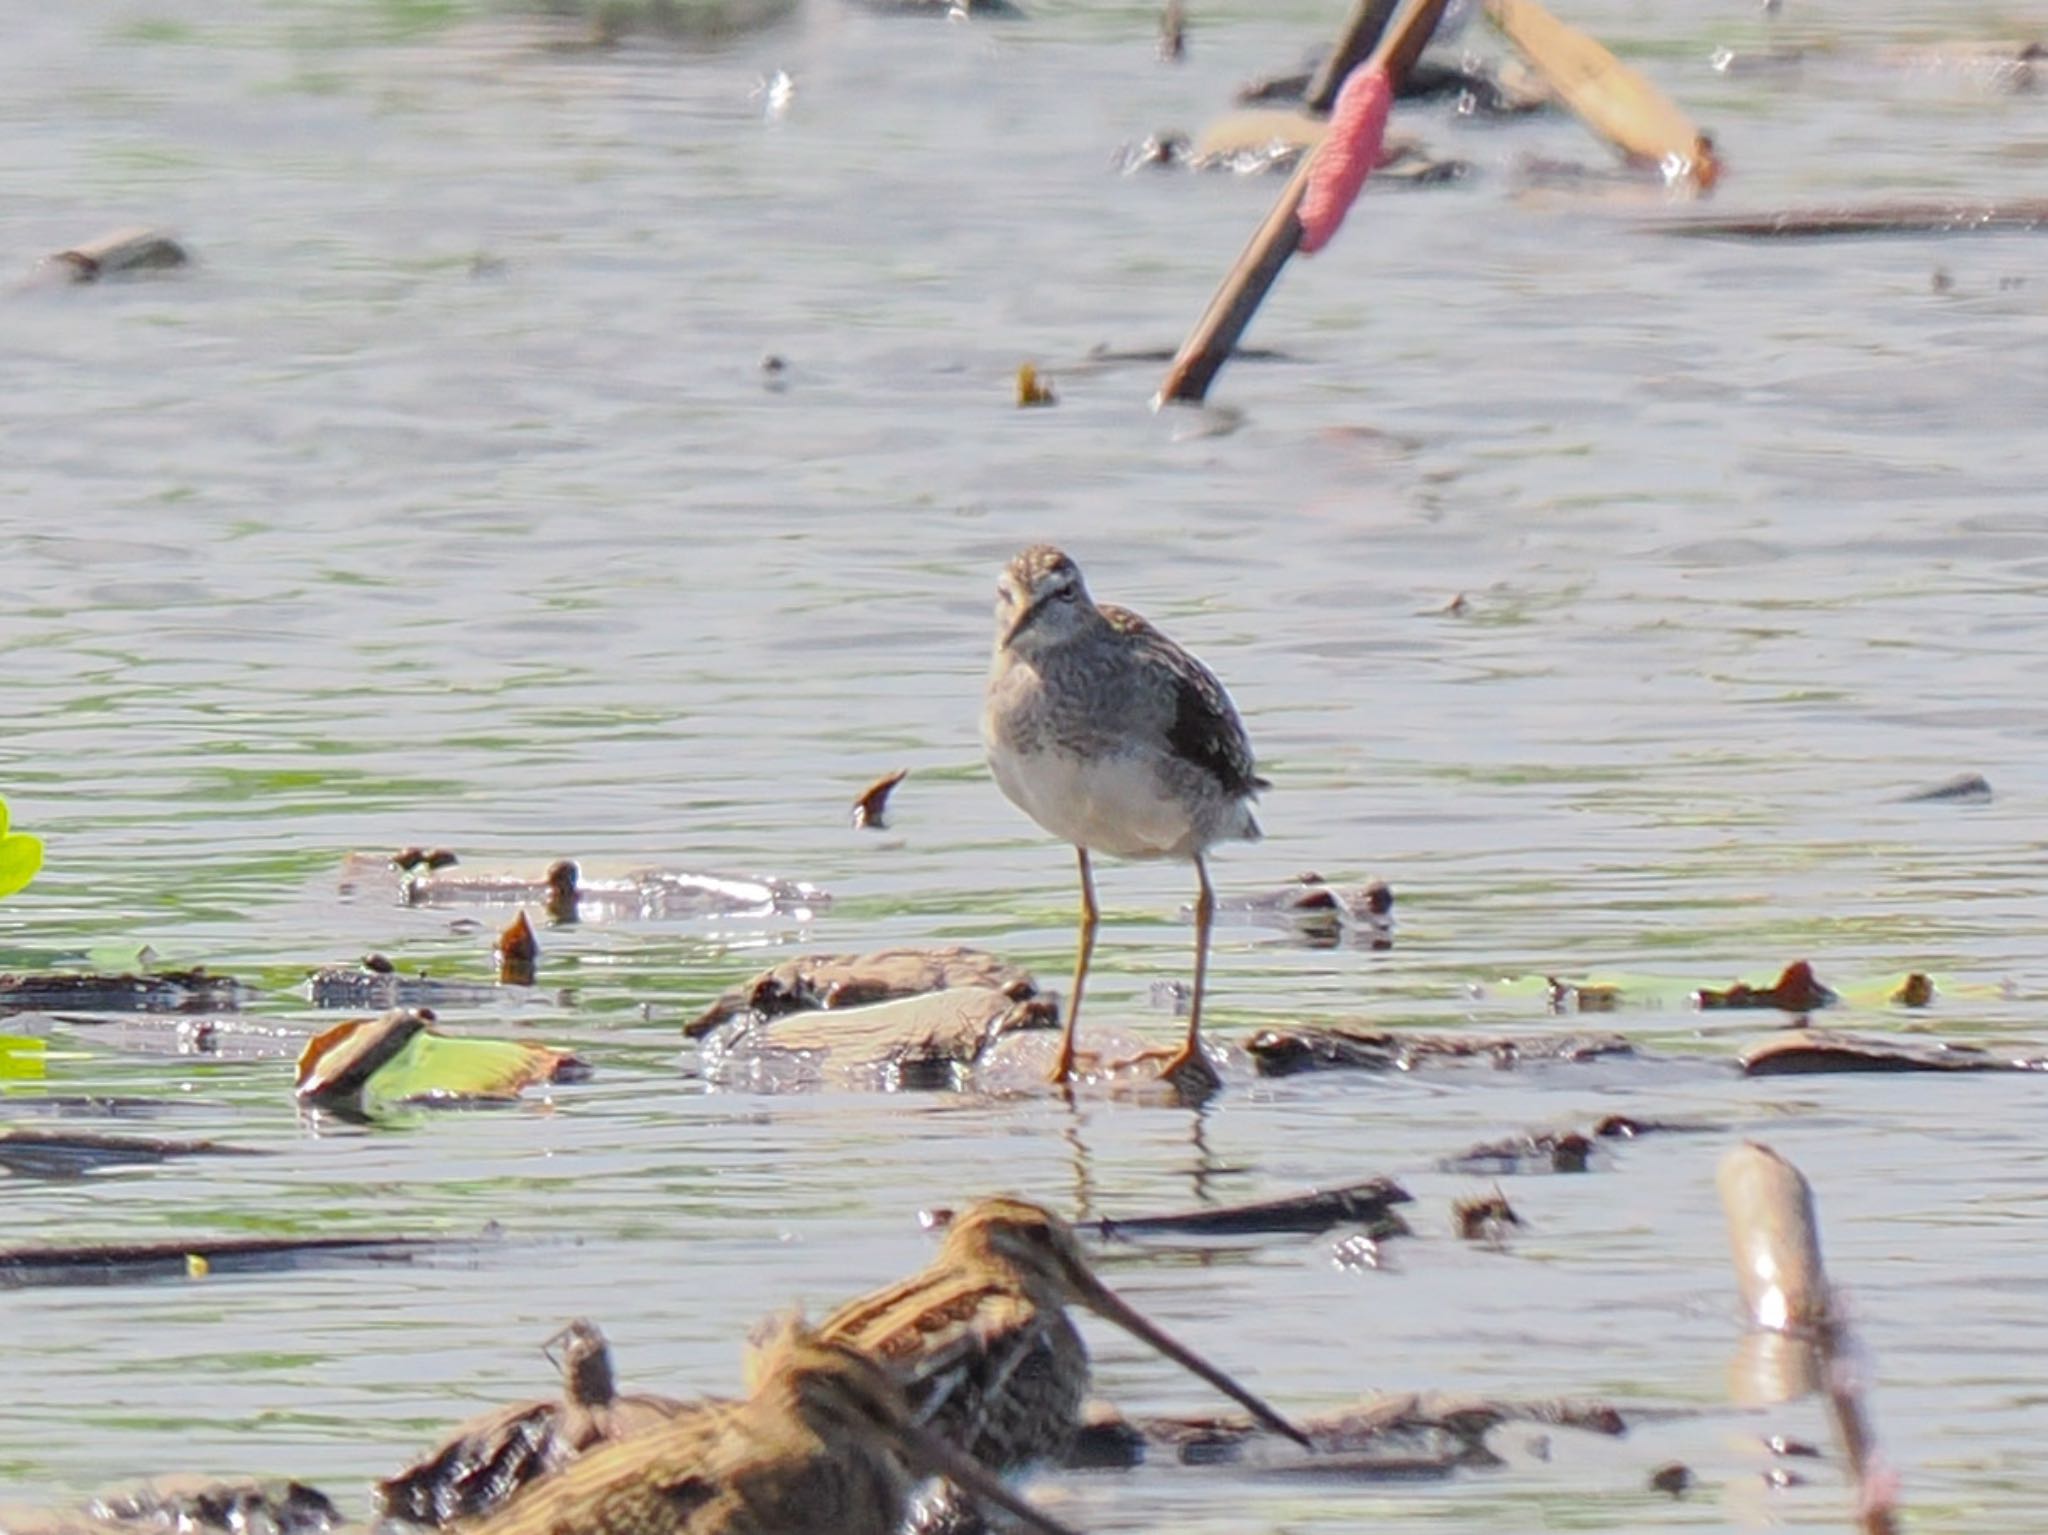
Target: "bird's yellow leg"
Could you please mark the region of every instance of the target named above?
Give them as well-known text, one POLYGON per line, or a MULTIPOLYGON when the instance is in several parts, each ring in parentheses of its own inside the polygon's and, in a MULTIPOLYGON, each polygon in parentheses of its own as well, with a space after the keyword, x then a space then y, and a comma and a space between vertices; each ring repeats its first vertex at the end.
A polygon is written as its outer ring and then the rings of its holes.
POLYGON ((1190 1006, 1188 1033, 1182 1046, 1163 1062, 1159 1073, 1164 1081, 1212 1091, 1221 1084, 1214 1068, 1200 1047, 1200 1031, 1211 930, 1215 907, 1214 892, 1202 857, 1198 852, 1193 859, 1198 878, 1199 892, 1195 908, 1196 946, 1192 997, 1190 1006))
POLYGON ((1080 923, 1075 973, 1066 1007, 1060 1044, 1050 1078, 1053 1085, 1064 1086, 1070 1082, 1074 1069, 1076 1028, 1099 920, 1099 910, 1096 899, 1089 856, 1086 848, 1076 847, 1081 893, 1080 923))

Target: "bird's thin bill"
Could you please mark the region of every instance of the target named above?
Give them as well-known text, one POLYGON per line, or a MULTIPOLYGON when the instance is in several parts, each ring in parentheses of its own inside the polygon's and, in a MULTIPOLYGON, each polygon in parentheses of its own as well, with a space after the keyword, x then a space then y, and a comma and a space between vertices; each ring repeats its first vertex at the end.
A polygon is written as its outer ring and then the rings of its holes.
POLYGON ((1258 1423, 1312 1451, 1315 1447, 1311 1438, 1252 1392, 1175 1340, 1090 1276, 1090 1281, 1081 1298, 1092 1309, 1244 1406, 1258 1423))
POLYGON ((914 1468, 922 1473, 944 1478, 984 1503, 1002 1509, 1043 1535, 1077 1535, 1076 1531, 1039 1509, 1004 1484, 993 1472, 923 1427, 905 1422, 895 1429, 914 1468))

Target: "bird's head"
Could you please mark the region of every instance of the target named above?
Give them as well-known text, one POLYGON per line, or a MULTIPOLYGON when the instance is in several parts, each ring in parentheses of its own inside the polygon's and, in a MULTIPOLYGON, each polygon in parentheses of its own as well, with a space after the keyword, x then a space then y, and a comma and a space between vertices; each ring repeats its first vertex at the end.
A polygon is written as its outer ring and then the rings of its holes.
POLYGON ((995 616, 997 649, 1013 649, 1026 654, 1053 646, 1099 620, 1078 567, 1065 553, 1049 545, 1036 545, 1022 551, 1008 563, 998 580, 995 616))
POLYGON ((1080 1304, 1182 1366, 1246 1407, 1258 1422, 1311 1449, 1309 1437, 1253 1393, 1138 1313, 1094 1274, 1072 1227, 1043 1207, 1016 1198, 998 1197, 980 1201, 955 1217, 945 1240, 945 1254, 964 1265, 993 1259, 1011 1271, 1028 1297, 1041 1306, 1080 1304))

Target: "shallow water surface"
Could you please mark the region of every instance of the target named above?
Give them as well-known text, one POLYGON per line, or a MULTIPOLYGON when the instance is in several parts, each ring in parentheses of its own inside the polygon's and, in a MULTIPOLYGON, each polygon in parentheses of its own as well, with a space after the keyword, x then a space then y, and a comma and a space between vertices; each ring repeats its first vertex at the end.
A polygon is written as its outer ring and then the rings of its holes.
MULTIPOLYGON (((1080 367, 1091 347, 1172 347, 1271 201, 1277 182, 1114 173, 1119 143, 1214 117, 1246 73, 1285 66, 1334 25, 1334 6, 1196 5, 1186 65, 1154 63, 1152 8, 1044 3, 1014 27, 895 23, 825 0, 723 45, 570 52, 534 20, 463 5, 11 6, 0 70, 7 264, 137 221, 175 227, 200 259, 175 278, 5 295, 0 791, 50 862, 0 913, 0 970, 155 953, 250 979, 256 1016, 309 1032, 304 972, 375 949, 443 975, 486 976, 488 934, 338 886, 346 851, 446 843, 474 867, 652 863, 812 879, 835 899, 808 924, 624 923, 542 931, 544 996, 447 1019, 572 1044, 597 1075, 508 1111, 409 1115, 369 1128, 299 1117, 283 1060, 183 1058, 135 1030, 45 1018, 47 1080, 4 1084, 0 1119, 39 1123, 46 1094, 166 1097, 142 1133, 221 1137, 271 1154, 6 1186, 9 1242, 260 1232, 492 1235, 415 1265, 0 1294, 0 1503, 50 1501, 171 1468, 300 1475, 349 1503, 460 1416, 548 1387, 538 1343, 580 1313, 608 1331, 629 1388, 734 1390, 743 1333, 773 1307, 823 1308, 925 1260, 918 1209, 1009 1188, 1073 1214, 1131 1214, 1394 1174, 1420 1233, 1361 1268, 1336 1238, 1105 1252, 1109 1281, 1291 1412, 1326 1410, 1376 1388, 1599 1397, 1647 1414, 1625 1440, 1503 1432, 1504 1470, 1385 1487, 1197 1469, 1038 1477, 1036 1490, 1090 1530, 1844 1528, 1834 1469, 1771 1493, 1761 1433, 1825 1437, 1813 1403, 1755 1415, 1728 1406, 1738 1326, 1712 1172, 1735 1137, 1768 1138, 1812 1177, 1915 1529, 2014 1530, 2042 1517, 2038 1084, 2031 1078, 1738 1080, 1731 1057, 1774 1021, 1664 1007, 1603 1017, 1667 1059, 1636 1065, 1235 1081, 1207 1110, 835 1093, 772 1097, 706 1091, 676 1030, 723 987, 797 949, 972 941, 1065 984, 1073 862, 1004 803, 981 767, 975 727, 995 570, 1020 543, 1050 538, 1229 681, 1271 778, 1265 841, 1215 858, 1226 901, 1312 870, 1395 885, 1402 923, 1393 949, 1313 949, 1243 921, 1222 924, 1210 977, 1217 1037, 1304 1018, 1521 1030, 1546 1019, 1499 976, 1628 971, 1717 985, 1804 957, 1837 982, 1931 969, 1941 1003, 1848 1021, 1976 1039, 2047 1038, 2042 745, 2048 734, 2048 363, 2038 245, 2024 237, 1752 246, 1644 234, 1657 192, 1531 187, 1525 155, 1605 160, 1568 120, 1490 126, 1403 106, 1395 124, 1476 167, 1457 187, 1369 194, 1335 247, 1288 270, 1249 339, 1286 357, 1227 369, 1210 413, 1147 413, 1157 366, 1080 367), (1474 1141, 1619 1111, 1718 1127, 1620 1147, 1586 1176, 1501 1179, 1528 1226, 1500 1253, 1452 1240, 1448 1203, 1491 1184, 1437 1165, 1474 1141), (884 835, 846 827, 851 795, 887 768, 909 767, 884 835), (1968 769, 1994 784, 1989 804, 1903 803, 1908 792, 1968 769), (1057 409, 1009 407, 1023 359, 1052 375, 1057 409), (1646 1489, 1669 1459, 1699 1476, 1682 1502, 1646 1489), (756 90, 778 68, 796 83, 779 117, 756 90)), ((1785 15, 1589 0, 1570 11, 1712 125, 1731 168, 1723 209, 2018 191, 2048 148, 2048 108, 1967 72, 1875 62, 1893 44, 2038 31, 2026 7, 1788 4, 1785 15), (1819 45, 1792 74, 1717 74, 1713 50, 1770 40, 1819 45)), ((1152 984, 1187 971, 1186 869, 1107 865, 1091 1019, 1167 1040, 1152 984)), ((1205 1390, 1091 1321, 1099 1389, 1128 1410, 1208 1410, 1205 1390)))

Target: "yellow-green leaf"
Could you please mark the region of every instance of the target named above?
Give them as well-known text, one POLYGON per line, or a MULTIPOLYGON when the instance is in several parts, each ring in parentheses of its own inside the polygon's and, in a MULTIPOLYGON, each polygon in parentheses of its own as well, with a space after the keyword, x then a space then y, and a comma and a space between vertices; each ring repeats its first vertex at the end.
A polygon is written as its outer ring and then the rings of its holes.
MULTIPOLYGON (((42 865, 43 848, 40 840, 25 833, 0 834, 0 899, 12 894, 29 884, 42 865)), ((4 825, 4 816, 0 816, 0 825, 4 825)))
POLYGON ((0 1080, 39 1080, 44 1077, 46 1045, 42 1039, 20 1036, 0 1035, 0 1080))
POLYGON ((443 1035, 429 1026, 426 1017, 416 1010, 399 1010, 375 1019, 349 1021, 317 1035, 300 1055, 296 1093, 302 1102, 363 1107, 410 1102, 455 1103, 512 1100, 527 1086, 579 1077, 587 1070, 576 1056, 536 1043, 443 1035))

